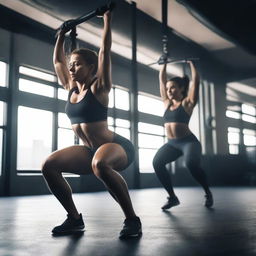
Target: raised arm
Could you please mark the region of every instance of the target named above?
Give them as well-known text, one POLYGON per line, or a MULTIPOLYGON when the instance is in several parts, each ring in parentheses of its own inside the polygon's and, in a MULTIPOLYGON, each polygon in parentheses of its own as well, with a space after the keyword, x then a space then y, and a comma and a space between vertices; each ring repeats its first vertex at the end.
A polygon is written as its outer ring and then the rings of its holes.
POLYGON ((189 65, 190 65, 191 73, 191 78, 190 87, 189 89, 187 98, 190 103, 190 104, 194 105, 196 104, 198 100, 199 90, 200 78, 198 73, 193 62, 192 61, 188 61, 189 65))
POLYGON ((166 69, 167 64, 163 64, 161 70, 160 68, 159 77, 160 93, 161 97, 164 102, 168 99, 166 89, 167 78, 166 69))
POLYGON ((65 33, 64 31, 60 31, 58 34, 58 35, 55 46, 53 56, 53 62, 56 73, 62 85, 66 90, 70 90, 73 83, 70 76, 66 61, 66 59, 64 51, 64 47, 65 33))
POLYGON ((104 25, 102 43, 99 53, 98 62, 98 69, 97 73, 98 81, 97 85, 98 89, 102 89, 108 91, 110 91, 112 85, 111 72, 111 63, 110 54, 112 41, 111 32, 111 13, 112 12, 109 11, 105 12, 103 17, 104 21, 104 25))

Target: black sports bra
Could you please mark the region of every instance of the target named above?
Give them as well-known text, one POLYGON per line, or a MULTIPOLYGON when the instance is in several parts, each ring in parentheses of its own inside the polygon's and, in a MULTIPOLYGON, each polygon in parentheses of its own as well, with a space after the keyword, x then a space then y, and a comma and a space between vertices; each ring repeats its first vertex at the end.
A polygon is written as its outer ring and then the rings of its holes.
POLYGON ((164 113, 163 118, 165 123, 173 122, 182 123, 188 124, 191 116, 185 111, 181 103, 180 106, 177 108, 171 111, 170 108, 170 104, 164 113))
POLYGON ((73 92, 74 91, 78 92, 78 87, 73 87, 69 92, 68 98, 65 109, 66 113, 68 116, 72 124, 87 123, 101 121, 107 120, 108 108, 100 103, 97 99, 92 92, 90 86, 88 89, 85 95, 82 100, 77 103, 72 103, 70 102, 70 98, 73 92))

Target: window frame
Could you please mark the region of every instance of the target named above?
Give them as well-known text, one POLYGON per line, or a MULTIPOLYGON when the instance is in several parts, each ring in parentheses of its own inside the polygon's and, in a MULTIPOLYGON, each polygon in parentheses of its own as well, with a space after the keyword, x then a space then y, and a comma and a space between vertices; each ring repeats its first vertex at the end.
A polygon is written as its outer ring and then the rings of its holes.
POLYGON ((234 128, 239 129, 238 135, 239 135, 240 140, 238 144, 230 143, 229 144, 229 140, 227 140, 228 146, 228 153, 231 154, 242 154, 245 149, 246 148, 251 146, 245 144, 245 140, 243 131, 246 129, 250 129, 255 131, 255 128, 252 127, 254 127, 256 123, 256 106, 251 104, 239 102, 229 102, 226 109, 226 115, 225 115, 228 121, 227 138, 229 133, 229 128, 234 128), (249 106, 249 107, 254 109, 252 114, 248 113, 246 110, 245 106, 249 106), (245 120, 244 116, 252 117, 255 121, 253 122, 252 122, 245 120), (232 147, 237 147, 236 152, 236 153, 232 152, 232 147), (236 113, 234 114, 238 116, 237 117, 233 117, 229 114, 236 113), (245 108, 245 110, 242 109, 245 108))

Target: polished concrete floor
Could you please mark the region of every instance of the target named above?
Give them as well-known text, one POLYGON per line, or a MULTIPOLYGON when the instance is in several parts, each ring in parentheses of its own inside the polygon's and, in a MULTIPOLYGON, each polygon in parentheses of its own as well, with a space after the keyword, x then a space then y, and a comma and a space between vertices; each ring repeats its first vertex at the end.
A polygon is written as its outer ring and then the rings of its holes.
POLYGON ((143 236, 139 239, 133 239, 124 241, 117 238, 122 225, 123 216, 121 211, 113 199, 105 192, 81 194, 75 194, 74 198, 79 210, 84 214, 86 229, 84 235, 53 237, 50 232, 53 226, 62 222, 65 218, 65 212, 52 195, 22 197, 0 198, 0 256, 115 256, 147 256, 199 256, 203 255, 222 256, 233 256, 256 255, 256 192, 254 188, 214 188, 215 206, 210 210, 203 206, 203 192, 198 188, 177 188, 176 192, 182 204, 169 211, 163 212, 160 207, 165 202, 166 194, 162 189, 154 189, 132 190, 131 195, 137 214, 141 217, 143 228, 143 236))

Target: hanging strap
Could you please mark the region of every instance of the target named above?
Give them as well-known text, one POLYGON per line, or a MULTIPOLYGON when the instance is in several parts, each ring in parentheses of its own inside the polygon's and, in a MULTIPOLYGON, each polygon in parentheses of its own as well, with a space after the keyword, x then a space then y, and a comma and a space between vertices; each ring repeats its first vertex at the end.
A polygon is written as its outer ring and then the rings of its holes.
POLYGON ((168 0, 162 0, 162 37, 163 55, 168 56, 168 38, 167 34, 168 30, 168 26, 167 21, 168 23, 168 0))
POLYGON ((77 35, 76 30, 76 26, 74 26, 71 31, 70 34, 71 45, 70 46, 70 52, 71 52, 77 48, 77 41, 76 39, 77 35))

